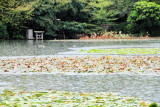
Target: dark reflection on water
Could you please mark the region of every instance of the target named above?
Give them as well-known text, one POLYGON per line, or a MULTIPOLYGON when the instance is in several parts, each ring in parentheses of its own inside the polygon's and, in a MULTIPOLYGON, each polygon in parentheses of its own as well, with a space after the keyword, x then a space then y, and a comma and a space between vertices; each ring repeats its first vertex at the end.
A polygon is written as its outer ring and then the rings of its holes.
POLYGON ((69 48, 74 48, 91 47, 104 47, 104 46, 108 48, 113 48, 130 47, 160 47, 160 40, 145 40, 133 41, 129 40, 123 41, 109 41, 105 40, 85 41, 55 41, 41 40, 35 41, 37 40, 0 40, 0 56, 28 56, 45 55, 55 55, 59 53, 59 52, 63 52, 70 51, 69 48))

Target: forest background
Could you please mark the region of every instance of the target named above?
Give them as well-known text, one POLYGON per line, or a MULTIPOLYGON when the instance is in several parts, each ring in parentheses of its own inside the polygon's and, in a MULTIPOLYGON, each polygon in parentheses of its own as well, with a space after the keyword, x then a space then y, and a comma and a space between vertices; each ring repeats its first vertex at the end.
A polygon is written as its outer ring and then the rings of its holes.
POLYGON ((85 34, 90 35, 94 33, 99 34, 104 32, 102 25, 109 25, 109 31, 121 31, 126 34, 134 34, 137 36, 142 36, 148 33, 152 36, 160 36, 160 0, 0 0, 0 39, 25 39, 26 35, 26 30, 29 29, 37 30, 41 30, 45 31, 45 39, 63 38, 63 34, 69 39, 75 39, 77 34, 85 34))

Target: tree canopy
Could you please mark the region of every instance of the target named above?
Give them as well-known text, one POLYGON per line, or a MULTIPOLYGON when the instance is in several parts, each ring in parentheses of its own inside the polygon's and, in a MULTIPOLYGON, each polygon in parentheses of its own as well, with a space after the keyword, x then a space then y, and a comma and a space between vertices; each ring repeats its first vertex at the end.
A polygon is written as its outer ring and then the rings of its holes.
POLYGON ((130 24, 132 24, 134 28, 132 29, 135 29, 135 32, 139 33, 139 32, 136 31, 140 31, 141 34, 142 33, 149 32, 151 34, 157 33, 155 32, 160 30, 158 30, 160 27, 160 5, 156 4, 157 3, 143 1, 141 2, 136 2, 134 5, 133 9, 129 14, 129 16, 127 20, 130 24))
POLYGON ((1 33, 0 34, 0 38, 7 39, 25 39, 25 31, 29 28, 36 30, 44 30, 46 35, 47 39, 57 38, 63 38, 63 35, 65 35, 69 38, 74 38, 74 35, 83 33, 87 34, 103 32, 101 25, 104 24, 110 24, 111 26, 110 30, 118 31, 121 30, 125 33, 137 33, 142 34, 148 32, 154 36, 160 36, 160 30, 159 32, 160 24, 160 1, 158 0, 0 0, 0 29, 1 33))
MULTIPOLYGON (((9 38, 16 38, 16 35, 21 35, 19 34, 23 35, 23 29, 25 28, 24 24, 26 24, 28 20, 31 20, 31 15, 34 8, 32 8, 33 3, 32 5, 25 2, 21 2, 17 0, 3 0, 1 1, 0 2, 0 12, 1 10, 0 15, 0 20, 3 24, 4 22, 4 26, 7 26, 7 30, 9 34, 9 38)), ((5 38, 7 37, 6 35, 2 35, 1 38, 5 38)))

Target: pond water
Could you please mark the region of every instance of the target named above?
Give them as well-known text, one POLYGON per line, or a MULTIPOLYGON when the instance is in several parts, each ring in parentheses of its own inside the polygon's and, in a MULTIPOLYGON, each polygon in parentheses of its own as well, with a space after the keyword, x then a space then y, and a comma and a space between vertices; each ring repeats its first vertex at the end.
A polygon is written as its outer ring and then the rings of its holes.
POLYGON ((115 92, 119 94, 117 95, 132 96, 155 102, 159 104, 160 104, 160 84, 159 86, 160 80, 160 76, 146 75, 127 75, 109 74, 111 75, 105 74, 73 74, 69 73, 63 74, 58 74, 54 73, 56 74, 15 74, 11 76, 10 74, 0 74, 0 89, 2 88, 6 89, 7 88, 16 90, 23 89, 23 91, 44 91, 49 90, 58 91, 62 91, 83 92, 115 92), (1 80, 5 81, 6 82, 1 82, 1 80))
MULTIPOLYGON (((118 75, 112 76, 114 75, 105 75, 89 76, 78 75, 70 76, 49 74, 45 75, 37 74, 31 76, 27 74, 23 75, 24 74, 20 75, 15 74, 15 75, 10 74, 8 75, 0 74, 0 88, 8 87, 9 86, 14 87, 11 84, 18 88, 22 87, 26 89, 29 87, 28 91, 29 90, 36 89, 34 90, 43 89, 41 90, 50 89, 59 90, 82 91, 112 91, 119 92, 125 95, 130 95, 143 98, 147 100, 151 100, 160 103, 160 87, 159 82, 160 84, 160 80, 159 76, 143 76, 138 75, 132 76, 118 75)), ((79 40, 58 41, 56 40, 52 41, 44 40, 9 40, 3 41, 5 40, 0 40, 0 56, 1 58, 7 56, 32 56, 55 55, 60 55, 58 54, 66 55, 71 53, 76 50, 80 49, 99 48, 126 48, 135 47, 144 48, 148 47, 151 48, 155 47, 156 48, 160 48, 160 39, 156 39, 158 40, 116 40, 118 41, 112 40, 83 40, 85 41, 79 40)), ((76 52, 75 55, 77 54, 76 52)))
POLYGON ((39 40, 4 40, 0 40, 0 56, 32 56, 51 55, 64 54, 68 54, 68 52, 72 52, 73 50, 87 48, 87 49, 92 48, 120 48, 139 47, 160 47, 160 40, 120 40, 116 41, 108 40, 87 40, 81 41, 83 40, 77 41, 79 40, 73 41, 75 40, 63 41, 57 41, 39 40))

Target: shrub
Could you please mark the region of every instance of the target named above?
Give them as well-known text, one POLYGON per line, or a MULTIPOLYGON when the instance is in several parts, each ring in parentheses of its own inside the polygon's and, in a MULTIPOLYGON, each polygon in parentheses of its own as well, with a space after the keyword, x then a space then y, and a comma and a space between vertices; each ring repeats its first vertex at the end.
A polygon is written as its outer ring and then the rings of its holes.
POLYGON ((157 107, 159 106, 155 103, 152 103, 148 106, 151 107, 157 107))

